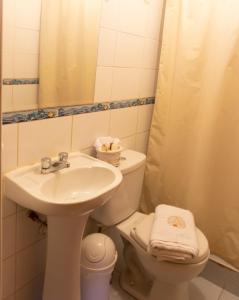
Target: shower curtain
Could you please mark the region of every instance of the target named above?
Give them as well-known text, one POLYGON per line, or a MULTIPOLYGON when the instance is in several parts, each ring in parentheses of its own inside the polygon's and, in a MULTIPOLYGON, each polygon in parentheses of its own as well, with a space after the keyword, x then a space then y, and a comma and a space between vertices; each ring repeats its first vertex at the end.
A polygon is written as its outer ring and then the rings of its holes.
POLYGON ((239 0, 167 0, 166 4, 163 35, 155 109, 152 122, 142 202, 141 207, 144 212, 151 212, 158 203, 165 203, 189 209, 194 213, 197 225, 206 235, 209 241, 211 252, 221 257, 239 269, 239 13, 239 0))
POLYGON ((73 105, 88 103, 92 103, 94 98, 94 91, 96 70, 98 46, 98 40, 100 24, 101 0, 42 0, 41 26, 40 37, 40 48, 39 71, 40 82, 39 91, 39 106, 42 107, 73 105))

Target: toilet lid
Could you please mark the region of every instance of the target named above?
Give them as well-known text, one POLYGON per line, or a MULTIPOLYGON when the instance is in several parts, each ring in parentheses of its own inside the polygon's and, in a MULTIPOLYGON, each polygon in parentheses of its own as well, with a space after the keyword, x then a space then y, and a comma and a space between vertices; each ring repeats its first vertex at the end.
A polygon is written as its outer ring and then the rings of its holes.
MULTIPOLYGON (((133 239, 146 251, 149 243, 150 237, 151 232, 154 219, 154 213, 151 214, 144 217, 142 221, 135 225, 131 230, 130 234, 133 239)), ((200 229, 196 228, 196 233, 197 235, 199 248, 199 252, 198 256, 186 262, 189 263, 198 263, 205 259, 209 254, 209 247, 208 242, 205 236, 200 230, 200 229)))

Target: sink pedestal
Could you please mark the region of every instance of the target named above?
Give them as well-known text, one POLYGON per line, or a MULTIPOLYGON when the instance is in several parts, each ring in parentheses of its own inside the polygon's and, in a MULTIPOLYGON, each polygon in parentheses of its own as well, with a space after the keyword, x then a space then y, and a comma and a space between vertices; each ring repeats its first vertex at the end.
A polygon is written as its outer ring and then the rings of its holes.
POLYGON ((89 214, 84 215, 76 216, 48 216, 48 230, 47 253, 47 261, 46 266, 44 287, 43 300, 81 300, 80 277, 81 245, 82 237, 89 214))

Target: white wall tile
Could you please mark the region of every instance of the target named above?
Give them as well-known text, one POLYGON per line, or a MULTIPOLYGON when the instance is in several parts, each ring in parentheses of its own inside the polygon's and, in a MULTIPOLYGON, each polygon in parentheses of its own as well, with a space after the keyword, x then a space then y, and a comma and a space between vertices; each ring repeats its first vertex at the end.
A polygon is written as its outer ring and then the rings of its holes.
POLYGON ((44 275, 40 275, 34 279, 22 288, 16 292, 16 300, 42 300, 42 296, 44 279, 44 275))
POLYGON ((150 0, 149 5, 147 18, 146 27, 146 35, 148 38, 159 39, 160 28, 162 16, 163 2, 165 1, 161 0, 150 0))
POLYGON ((97 64, 100 66, 112 66, 114 65, 114 61, 116 45, 117 37, 118 33, 116 31, 102 28, 100 32, 99 42, 98 55, 98 59, 97 64))
POLYGON ((3 205, 3 217, 7 217, 11 215, 16 214, 16 203, 11 200, 5 197, 7 196, 3 195, 2 199, 3 205))
POLYGON ((5 172, 9 171, 16 168, 17 166, 17 157, 18 129, 18 125, 16 124, 11 124, 7 125, 2 126, 2 171, 5 172))
POLYGON ((147 132, 140 133, 136 135, 136 143, 135 150, 141 152, 145 154, 147 154, 148 142, 149 134, 148 130, 147 132))
POLYGON ((17 212, 19 212, 25 210, 26 210, 26 208, 17 204, 17 212))
POLYGON ((14 74, 14 78, 38 78, 38 54, 29 54, 19 53, 15 53, 13 58, 14 64, 14 71, 13 69, 14 74))
POLYGON ((149 130, 151 126, 152 115, 154 106, 153 104, 149 105, 144 105, 139 107, 139 113, 137 129, 137 133, 143 132, 149 130))
POLYGON ((31 122, 29 126, 28 122, 19 124, 19 166, 25 165, 38 162, 42 157, 47 156, 56 156, 59 152, 64 151, 69 152, 71 143, 71 135, 72 117, 64 117, 31 122))
POLYGON ((111 67, 102 67, 98 66, 97 69, 96 74, 95 93, 94 98, 94 102, 101 102, 110 101, 111 97, 112 86, 113 74, 113 68, 111 67))
POLYGON ((131 136, 135 134, 136 132, 137 121, 138 115, 138 107, 130 107, 132 108, 127 108, 111 110, 110 131, 110 135, 112 136, 121 138, 131 136))
POLYGON ((144 41, 143 54, 142 63, 142 67, 144 68, 157 69, 158 67, 158 58, 159 46, 159 42, 160 41, 147 38, 145 38, 144 41))
POLYGON ((118 29, 119 23, 119 1, 121 0, 103 0, 102 11, 101 22, 101 26, 111 29, 118 29))
POLYGON ((116 51, 115 58, 115 64, 116 66, 125 67, 140 67, 142 60, 143 47, 144 43, 144 38, 130 34, 124 33, 119 33, 118 36, 116 51))
POLYGON ((7 112, 12 111, 13 107, 13 86, 9 85, 3 85, 2 88, 2 110, 3 112, 7 112))
POLYGON ((157 74, 156 70, 147 69, 143 69, 145 70, 140 71, 141 75, 140 84, 140 91, 139 93, 140 97, 151 97, 155 96, 156 82, 156 74, 157 74))
POLYGON ((75 151, 79 150, 93 146, 95 139, 100 136, 107 136, 109 133, 109 129, 110 111, 102 111, 104 112, 99 112, 87 114, 77 115, 79 116, 73 116, 72 145, 72 150, 75 151))
POLYGON ((28 283, 37 276, 44 272, 46 255, 46 240, 40 240, 40 241, 27 248, 22 251, 17 253, 16 258, 16 289, 18 289, 22 287, 26 284, 28 283))
POLYGON ((2 54, 2 77, 5 78, 12 78, 13 76, 13 57, 12 53, 10 53, 6 51, 5 50, 2 54))
POLYGON ((13 88, 13 106, 12 110, 15 111, 23 110, 22 109, 24 106, 24 109, 35 109, 37 108, 38 90, 38 85, 34 84, 30 84, 32 85, 14 85, 13 88))
POLYGON ((119 13, 120 17, 119 26, 120 31, 139 35, 144 36, 146 28, 147 14, 147 10, 148 4, 143 0, 120 0, 120 8, 119 13))
POLYGON ((13 256, 3 261, 3 284, 2 282, 3 290, 3 298, 5 298, 12 295, 15 291, 15 257, 13 256))
POLYGON ((15 295, 15 294, 8 297, 3 299, 4 300, 15 300, 15 295))
POLYGON ((3 0, 3 21, 4 27, 12 27, 12 29, 15 25, 15 0, 3 0))
POLYGON ((21 28, 25 28, 39 30, 40 26, 41 5, 41 0, 15 0, 16 2, 16 26, 21 28))
POLYGON ((13 53, 14 48, 14 44, 15 32, 14 28, 5 26, 3 26, 3 38, 2 36, 3 42, 3 51, 7 52, 8 53, 13 53))
POLYGON ((122 100, 138 98, 139 96, 140 73, 138 69, 128 68, 115 68, 113 74, 112 95, 111 100, 122 100))
POLYGON ((20 28, 16 28, 15 31, 14 49, 15 53, 35 54, 38 54, 39 52, 39 31, 35 30, 25 29, 20 28))
POLYGON ((135 148, 135 135, 133 135, 125 138, 121 138, 121 144, 124 149, 129 149, 134 150, 135 148))
POLYGON ((38 223, 32 221, 28 216, 28 212, 27 210, 23 210, 17 213, 17 220, 16 241, 16 250, 18 251, 23 249, 27 247, 37 241, 43 238, 45 236, 40 232, 40 228, 38 223))
POLYGON ((13 216, 6 217, 3 221, 3 257, 4 259, 13 255, 14 255, 15 251, 16 239, 16 215, 11 215, 13 216))
POLYGON ((93 146, 92 147, 84 148, 86 149, 81 149, 81 152, 91 156, 96 157, 96 152, 93 146))

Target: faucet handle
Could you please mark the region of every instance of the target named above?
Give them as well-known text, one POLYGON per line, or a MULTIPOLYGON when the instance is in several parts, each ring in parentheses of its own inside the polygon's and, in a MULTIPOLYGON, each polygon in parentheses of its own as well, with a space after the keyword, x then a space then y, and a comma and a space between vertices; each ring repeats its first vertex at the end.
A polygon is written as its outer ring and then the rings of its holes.
POLYGON ((66 152, 61 152, 57 155, 59 156, 59 161, 62 161, 67 162, 68 158, 68 153, 66 152))
POLYGON ((42 170, 47 169, 49 169, 51 167, 52 163, 51 158, 49 157, 45 157, 41 159, 41 168, 42 170))

